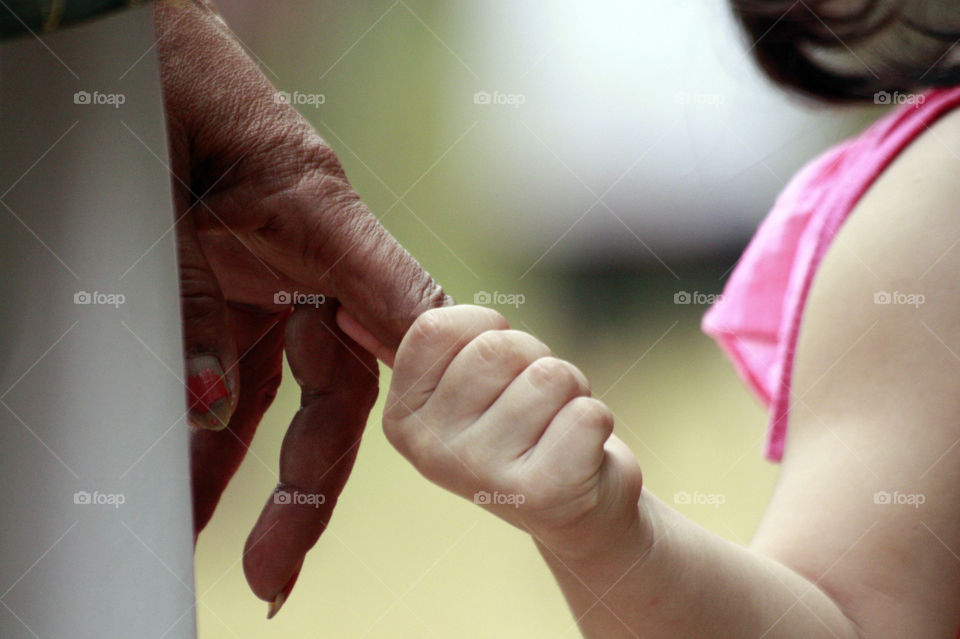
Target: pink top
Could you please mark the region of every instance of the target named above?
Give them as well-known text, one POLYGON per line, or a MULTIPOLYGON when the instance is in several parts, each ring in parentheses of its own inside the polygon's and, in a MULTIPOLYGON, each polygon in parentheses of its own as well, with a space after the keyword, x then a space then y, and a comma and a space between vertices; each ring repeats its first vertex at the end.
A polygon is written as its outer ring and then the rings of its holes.
POLYGON ((765 455, 776 462, 782 459, 790 405, 792 364, 803 312, 813 277, 825 253, 845 220, 868 188, 902 150, 943 115, 960 105, 960 87, 925 92, 922 104, 905 104, 868 127, 863 133, 831 149, 808 164, 793 178, 764 220, 731 275, 720 300, 711 307, 703 319, 703 331, 715 338, 731 359, 738 373, 771 410, 765 455))

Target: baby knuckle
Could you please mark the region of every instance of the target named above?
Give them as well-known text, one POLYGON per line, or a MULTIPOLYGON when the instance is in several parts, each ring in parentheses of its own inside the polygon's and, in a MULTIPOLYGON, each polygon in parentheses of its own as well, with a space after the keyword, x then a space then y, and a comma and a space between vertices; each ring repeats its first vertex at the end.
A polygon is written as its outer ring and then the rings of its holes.
POLYGON ((409 458, 409 448, 408 444, 409 434, 402 419, 385 416, 383 422, 383 428, 385 436, 389 443, 399 452, 405 457, 409 458))
POLYGON ((558 500, 558 496, 553 490, 549 488, 550 482, 536 481, 536 474, 528 474, 518 481, 516 487, 516 493, 524 497, 523 507, 530 512, 545 511, 555 506, 558 500))
POLYGON ((491 457, 489 451, 483 446, 473 443, 473 444, 457 447, 455 453, 458 459, 467 470, 482 484, 486 484, 489 478, 489 473, 488 469, 491 457))
POLYGON ((385 432, 388 428, 392 429, 396 423, 410 415, 411 411, 393 389, 391 389, 386 399, 384 406, 382 415, 385 432))
POLYGON ((412 419, 389 419, 385 418, 383 422, 383 430, 388 441, 393 447, 418 468, 433 461, 432 449, 435 444, 435 439, 426 428, 412 419))
POLYGON ((488 330, 476 337, 471 344, 472 353, 483 363, 506 363, 517 358, 521 355, 517 348, 513 335, 506 331, 500 330, 488 330))
POLYGON ((593 428, 608 434, 613 431, 614 423, 614 417, 610 409, 602 402, 596 399, 588 397, 580 397, 570 401, 570 409, 572 410, 578 425, 585 427, 593 428))
POLYGON ((408 457, 412 462, 424 475, 428 476, 443 465, 446 457, 442 441, 436 433, 423 426, 419 426, 411 429, 406 442, 408 457))
POLYGON ((573 365, 563 360, 553 357, 543 357, 536 360, 529 366, 527 371, 530 383, 537 388, 558 387, 571 392, 575 392, 581 388, 581 382, 573 365))
POLYGON ((458 331, 452 319, 448 308, 434 308, 426 311, 417 317, 410 329, 410 341, 416 344, 428 342, 445 344, 454 342, 458 337, 458 331))

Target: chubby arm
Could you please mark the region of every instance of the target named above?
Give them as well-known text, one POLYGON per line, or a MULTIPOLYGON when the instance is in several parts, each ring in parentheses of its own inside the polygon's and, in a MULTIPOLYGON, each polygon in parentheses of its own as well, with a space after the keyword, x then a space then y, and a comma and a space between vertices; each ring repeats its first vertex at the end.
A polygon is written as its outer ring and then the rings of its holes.
POLYGON ((509 330, 503 317, 487 308, 462 306, 428 311, 417 320, 397 351, 393 380, 384 413, 384 428, 390 442, 430 480, 476 503, 514 525, 530 533, 561 586, 585 636, 607 639, 709 637, 858 638, 856 627, 829 596, 803 576, 765 555, 730 543, 687 520, 642 489, 640 469, 630 450, 612 434, 613 420, 607 407, 589 396, 588 382, 576 367, 554 357, 546 346, 526 333, 509 330))
POLYGON ((819 269, 806 308, 794 366, 789 437, 778 485, 756 537, 747 549, 728 544, 681 517, 645 492, 639 503, 642 520, 649 522, 656 543, 645 557, 625 542, 622 555, 598 562, 565 562, 541 545, 541 550, 557 577, 587 637, 829 637, 954 639, 960 626, 960 214, 960 159, 947 142, 960 139, 960 114, 946 116, 901 155, 867 193, 840 232, 819 269), (625 574, 632 558, 638 564, 625 574))
POLYGON ((609 411, 589 396, 587 381, 572 365, 552 358, 548 349, 529 335, 508 330, 503 318, 489 310, 467 307, 430 311, 419 319, 400 347, 383 425, 390 440, 429 479, 480 504, 530 534, 553 571, 587 638, 746 638, 954 639, 960 623, 960 272, 960 180, 955 179, 960 163, 941 140, 960 139, 960 116, 950 116, 912 145, 872 188, 842 230, 820 268, 808 304, 795 363, 790 434, 780 482, 752 546, 738 547, 690 522, 643 490, 635 459, 613 435, 609 411))
POLYGON ((780 480, 752 547, 819 583, 863 630, 865 637, 882 639, 907 636, 954 639, 960 626, 960 286, 960 180, 960 159, 946 142, 960 139, 960 115, 954 111, 912 144, 886 171, 857 206, 825 258, 812 289, 797 350, 790 431, 780 480))

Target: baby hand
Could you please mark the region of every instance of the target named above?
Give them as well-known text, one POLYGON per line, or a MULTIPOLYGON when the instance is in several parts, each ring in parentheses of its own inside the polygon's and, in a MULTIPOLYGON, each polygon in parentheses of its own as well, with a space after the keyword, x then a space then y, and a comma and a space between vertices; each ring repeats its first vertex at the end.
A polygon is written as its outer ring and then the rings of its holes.
POLYGON ((637 523, 642 477, 633 453, 613 434, 613 417, 606 405, 591 397, 586 377, 571 363, 555 358, 545 345, 527 333, 511 330, 504 318, 493 310, 469 305, 430 310, 422 314, 405 336, 397 352, 392 381, 384 413, 384 430, 391 443, 428 479, 483 506, 510 523, 531 533, 538 541, 560 556, 583 558, 601 552, 637 523))

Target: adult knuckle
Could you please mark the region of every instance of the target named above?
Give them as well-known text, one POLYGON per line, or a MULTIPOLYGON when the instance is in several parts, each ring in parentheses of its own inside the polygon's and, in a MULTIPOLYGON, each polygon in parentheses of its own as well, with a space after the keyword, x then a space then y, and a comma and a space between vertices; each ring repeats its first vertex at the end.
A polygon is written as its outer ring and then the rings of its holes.
POLYGON ((181 268, 180 278, 181 286, 181 297, 185 322, 192 322, 201 321, 220 317, 223 303, 218 285, 208 273, 198 268, 192 267, 181 268))
POLYGON ((334 151, 311 129, 304 137, 298 155, 303 169, 323 176, 327 176, 346 181, 346 175, 341 162, 334 151))
POLYGON ((262 142, 255 152, 261 155, 250 163, 257 167, 267 167, 255 179, 268 185, 262 191, 262 199, 277 203, 261 223, 263 232, 292 237, 302 248, 300 257, 303 262, 321 267, 333 263, 347 252, 358 249, 357 244, 378 239, 378 222, 351 186, 334 152, 310 129, 304 131, 299 121, 292 123, 264 125, 269 132, 256 138, 262 142))
POLYGON ((241 150, 254 162, 254 166, 264 167, 267 176, 279 190, 296 190, 302 187, 312 188, 328 179, 338 182, 347 183, 346 175, 338 156, 291 105, 274 103, 275 94, 271 94, 266 108, 255 108, 244 120, 244 135, 239 137, 249 146, 241 150))
POLYGON ((444 290, 368 211, 358 209, 349 220, 341 222, 338 228, 354 247, 351 253, 352 264, 372 280, 390 282, 390 294, 371 301, 382 324, 394 328, 398 335, 405 334, 418 317, 428 310, 451 305, 451 300, 444 290))
POLYGON ((357 195, 348 187, 344 188, 337 180, 326 180, 321 178, 318 183, 312 185, 312 192, 308 197, 294 200, 294 206, 302 207, 296 217, 303 220, 300 230, 302 251, 301 260, 304 264, 314 265, 318 268, 328 268, 362 245, 377 235, 371 231, 379 225, 357 195))
POLYGON ((424 314, 450 306, 451 299, 440 285, 411 257, 399 247, 398 254, 393 256, 389 250, 377 255, 383 264, 386 259, 394 263, 398 289, 404 292, 402 304, 383 309, 388 321, 394 323, 415 321, 424 314))
POLYGON ((355 398, 356 404, 363 415, 367 416, 374 406, 379 395, 379 390, 378 375, 363 375, 364 370, 353 377, 353 382, 351 391, 355 398))
POLYGON ((254 387, 253 392, 261 398, 269 406, 275 398, 282 380, 282 371, 278 370, 274 374, 265 376, 254 382, 254 387))
POLYGON ((195 265, 187 263, 183 263, 180 268, 179 274, 181 287, 184 294, 193 297, 202 296, 219 297, 219 286, 213 274, 207 269, 199 265, 195 265))
POLYGON ((321 140, 308 142, 305 150, 301 149, 295 155, 297 159, 292 162, 297 174, 293 177, 295 188, 307 191, 311 195, 310 200, 324 212, 336 226, 364 225, 378 225, 376 219, 369 211, 350 184, 339 160, 333 151, 321 140))

